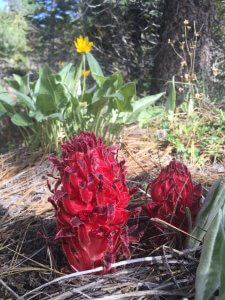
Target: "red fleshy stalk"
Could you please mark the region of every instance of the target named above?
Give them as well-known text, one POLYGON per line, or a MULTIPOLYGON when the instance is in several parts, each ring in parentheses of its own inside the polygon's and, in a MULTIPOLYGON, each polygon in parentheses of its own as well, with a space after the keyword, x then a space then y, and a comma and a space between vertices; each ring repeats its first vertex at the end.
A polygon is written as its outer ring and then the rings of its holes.
POLYGON ((62 239, 63 250, 70 264, 74 269, 79 271, 94 268, 104 264, 105 271, 109 271, 111 263, 113 263, 122 252, 129 257, 129 247, 130 239, 128 235, 127 221, 128 221, 130 214, 126 209, 130 199, 130 194, 125 182, 126 171, 125 171, 124 162, 118 162, 116 156, 118 148, 114 146, 108 147, 102 143, 101 138, 96 138, 93 133, 83 132, 70 141, 62 145, 63 152, 61 158, 53 156, 49 157, 59 173, 59 178, 56 182, 53 196, 49 198, 56 211, 57 229, 56 239, 62 239))

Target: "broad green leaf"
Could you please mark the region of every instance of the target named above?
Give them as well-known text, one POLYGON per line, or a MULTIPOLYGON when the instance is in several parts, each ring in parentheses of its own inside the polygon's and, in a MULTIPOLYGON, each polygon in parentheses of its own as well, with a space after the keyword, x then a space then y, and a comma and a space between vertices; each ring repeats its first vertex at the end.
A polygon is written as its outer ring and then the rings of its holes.
POLYGON ((117 99, 117 107, 120 112, 132 112, 133 110, 132 104, 131 104, 134 99, 135 99, 136 95, 136 88, 135 83, 129 82, 131 83, 126 84, 120 88, 120 92, 123 96, 124 97, 123 101, 118 101, 117 99))
POLYGON ((117 93, 107 95, 107 96, 104 97, 109 98, 113 98, 111 99, 116 98, 121 101, 124 101, 124 96, 119 92, 115 92, 117 93))
POLYGON ((116 90, 118 90, 122 87, 123 83, 124 83, 122 74, 119 72, 115 72, 117 73, 113 73, 109 78, 112 78, 113 82, 114 82, 113 85, 116 90))
POLYGON ((47 120, 47 116, 46 116, 39 111, 34 111, 36 112, 30 112, 30 116, 34 118, 35 118, 35 120, 39 123, 44 122, 42 121, 47 120))
MULTIPOLYGON (((224 300, 225 298, 225 261, 224 257, 225 249, 225 241, 223 244, 223 248, 221 252, 221 268, 220 281, 219 298, 220 300, 224 300)), ((225 205, 223 206, 222 215, 222 226, 224 234, 225 234, 225 205)))
POLYGON ((81 61, 75 66, 72 64, 67 64, 59 73, 61 77, 62 83, 65 87, 68 92, 74 97, 75 97, 79 96, 80 82, 82 71, 82 61, 81 61))
POLYGON ((0 92, 0 101, 7 104, 7 105, 11 106, 15 106, 17 101, 15 100, 17 99, 14 99, 8 96, 9 95, 5 92, 0 92))
POLYGON ((109 100, 106 97, 106 100, 103 96, 100 100, 94 102, 87 106, 87 110, 88 114, 92 114, 96 116, 97 115, 98 115, 103 108, 107 109, 109 100))
POLYGON ((104 83, 107 79, 107 77, 102 76, 95 73, 92 74, 93 76, 101 87, 102 83, 103 85, 104 83))
POLYGON ((30 126, 34 124, 33 119, 26 114, 18 113, 14 114, 11 118, 11 121, 17 126, 21 126, 23 127, 30 126))
POLYGON ((125 121, 126 124, 130 124, 136 122, 138 119, 139 114, 153 104, 162 97, 165 93, 161 93, 145 97, 136 101, 132 104, 133 108, 133 112, 129 113, 126 114, 125 121))
POLYGON ((7 113, 7 111, 3 104, 0 102, 0 117, 7 113))
POLYGON ((29 93, 29 73, 24 76, 20 76, 15 74, 13 74, 13 79, 15 80, 8 80, 8 83, 12 86, 18 91, 26 95, 30 94, 29 93))
MULTIPOLYGON (((102 99, 103 97, 106 98, 108 98, 106 97, 113 99, 117 92, 121 94, 119 90, 121 87, 122 82, 121 75, 120 73, 115 73, 113 74, 105 80, 105 81, 101 86, 96 88, 96 91, 93 96, 92 102, 98 101, 102 99)), ((113 104, 112 100, 111 103, 112 104, 113 104)))
POLYGON ((195 290, 196 290, 195 300, 206 300, 210 299, 214 292, 219 288, 220 284, 220 279, 222 268, 222 264, 221 264, 224 259, 224 253, 223 253, 225 242, 225 238, 224 231, 221 224, 222 217, 221 208, 218 213, 213 220, 210 225, 205 236, 203 245, 199 265, 196 274, 195 290))
POLYGON ((60 75, 61 79, 62 82, 66 81, 66 79, 69 73, 71 68, 73 65, 72 63, 66 63, 64 66, 58 73, 60 75))
POLYGON ((55 114, 51 114, 47 116, 46 115, 46 119, 51 119, 58 120, 62 122, 64 121, 64 118, 62 113, 53 113, 55 114))
POLYGON ((57 112, 57 108, 56 107, 55 102, 52 96, 48 94, 41 94, 37 96, 36 104, 37 108, 42 114, 46 115, 50 115, 57 112))
POLYGON ((115 91, 119 90, 122 87, 123 83, 123 77, 121 73, 120 72, 116 72, 114 73, 108 78, 109 82, 111 82, 112 85, 115 91))
POLYGON ((204 203, 199 212, 196 220, 195 225, 191 233, 191 235, 197 238, 198 240, 196 240, 190 237, 187 241, 187 247, 190 248, 199 245, 198 239, 200 241, 204 238, 205 234, 205 233, 208 229, 211 223, 221 208, 225 203, 225 183, 221 186, 220 184, 221 180, 217 180, 214 184, 210 189, 207 195, 204 203))
POLYGON ((36 87, 38 90, 34 91, 38 94, 47 94, 54 95, 54 90, 56 86, 56 83, 54 78, 54 74, 52 70, 46 65, 43 65, 39 70, 39 79, 36 87))
POLYGON ((93 77, 100 86, 101 84, 101 79, 100 79, 96 76, 94 75, 96 74, 101 76, 104 77, 104 75, 101 68, 99 64, 92 54, 90 53, 86 53, 86 55, 88 62, 89 67, 91 71, 91 73, 93 77))
POLYGON ((56 87, 55 92, 55 96, 56 96, 55 100, 55 104, 58 110, 59 111, 60 111, 66 107, 68 103, 68 97, 70 97, 69 95, 65 95, 67 94, 65 90, 65 88, 62 84, 58 84, 56 87))
MULTIPOLYGON (((61 76, 58 74, 56 74, 46 65, 41 68, 40 70, 40 77, 35 87, 35 91, 37 99, 41 95, 49 95, 48 99, 52 99, 48 101, 53 105, 52 111, 48 105, 48 107, 47 111, 56 112, 56 108, 58 109, 58 113, 62 108, 65 108, 67 104, 67 97, 69 93, 69 90, 67 94, 63 84, 58 81, 61 80, 61 76)), ((42 104, 42 110, 43 108, 43 102, 42 104)), ((39 104, 40 106, 40 101, 39 104)))
POLYGON ((33 99, 26 95, 16 90, 13 90, 13 92, 17 97, 17 103, 22 105, 22 106, 31 109, 29 110, 34 110, 36 109, 35 106, 33 99))
POLYGON ((20 90, 20 86, 18 82, 11 78, 9 79, 6 80, 6 81, 9 85, 11 87, 14 89, 19 91, 20 90))

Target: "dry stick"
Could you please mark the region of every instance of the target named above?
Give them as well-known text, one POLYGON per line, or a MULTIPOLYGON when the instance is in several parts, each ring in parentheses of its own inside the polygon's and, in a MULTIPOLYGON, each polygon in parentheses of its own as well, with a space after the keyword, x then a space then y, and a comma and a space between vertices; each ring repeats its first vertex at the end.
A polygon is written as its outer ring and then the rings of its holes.
MULTIPOLYGON (((60 281, 65 281, 72 278, 80 276, 98 272, 103 271, 103 267, 98 267, 94 269, 77 272, 62 276, 44 284, 28 292, 22 296, 21 296, 20 300, 22 300, 28 295, 48 286, 52 284, 62 282, 60 281)), ((139 258, 118 262, 111 265, 111 268, 116 268, 122 266, 128 265, 129 264, 145 262, 149 262, 152 264, 159 263, 163 263, 165 257, 163 256, 158 256, 154 257, 149 257, 139 258)), ((169 259, 173 257, 172 255, 166 255, 166 258, 169 259)), ((195 247, 194 249, 189 250, 188 252, 196 251, 195 247)))
POLYGON ((16 299, 20 299, 20 296, 13 291, 1 278, 0 280, 0 284, 1 284, 13 295, 16 299))
MULTIPOLYGON (((79 293, 83 291, 93 287, 97 288, 97 287, 101 282, 101 284, 106 280, 102 279, 97 282, 92 282, 83 286, 82 286, 78 288, 74 288, 69 291, 66 292, 59 295, 55 297, 51 297, 51 300, 64 300, 73 296, 74 296, 75 293, 79 293)), ((84 296, 88 297, 87 295, 84 296)))
POLYGON ((157 218, 151 218, 150 220, 154 222, 158 223, 166 227, 169 227, 186 235, 187 235, 192 238, 198 241, 198 242, 202 242, 202 241, 190 234, 189 234, 186 232, 178 228, 167 222, 157 218))
POLYGON ((170 267, 169 263, 166 257, 164 245, 162 248, 165 260, 165 262, 167 269, 168 269, 171 276, 173 280, 173 281, 178 289, 180 289, 180 287, 178 283, 173 274, 173 272, 170 267))
POLYGON ((133 292, 122 294, 115 295, 109 296, 104 296, 100 298, 95 298, 95 300, 119 300, 127 298, 136 297, 146 296, 149 295, 163 295, 180 296, 184 296, 184 293, 182 292, 164 291, 160 291, 156 289, 151 289, 153 290, 141 291, 133 292))

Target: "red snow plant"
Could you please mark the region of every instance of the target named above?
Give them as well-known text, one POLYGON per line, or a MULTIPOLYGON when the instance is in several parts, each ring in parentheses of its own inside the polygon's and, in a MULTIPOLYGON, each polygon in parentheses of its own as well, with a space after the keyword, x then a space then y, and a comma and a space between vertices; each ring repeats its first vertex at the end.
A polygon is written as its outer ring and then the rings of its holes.
POLYGON ((199 209, 200 201, 202 194, 202 189, 200 185, 196 185, 192 182, 191 175, 186 166, 182 163, 176 160, 172 160, 166 168, 162 170, 158 177, 149 185, 152 201, 146 205, 146 210, 150 218, 157 218, 167 222, 171 224, 176 227, 186 231, 188 230, 188 220, 185 209, 188 208, 191 214, 192 222, 194 222, 199 209))
POLYGON ((61 159, 54 156, 48 157, 58 171, 59 176, 55 184, 53 196, 48 199, 54 206, 56 213, 57 229, 56 238, 61 240, 63 249, 68 261, 73 269, 79 271, 93 268, 104 265, 105 271, 109 270, 111 266, 122 252, 127 258, 130 254, 129 249, 130 238, 128 234, 127 222, 130 214, 126 209, 130 199, 129 191, 125 183, 125 171, 124 162, 119 162, 116 155, 119 149, 115 146, 108 147, 102 143, 101 138, 96 138, 94 134, 86 132, 82 132, 70 141, 63 144, 61 159))

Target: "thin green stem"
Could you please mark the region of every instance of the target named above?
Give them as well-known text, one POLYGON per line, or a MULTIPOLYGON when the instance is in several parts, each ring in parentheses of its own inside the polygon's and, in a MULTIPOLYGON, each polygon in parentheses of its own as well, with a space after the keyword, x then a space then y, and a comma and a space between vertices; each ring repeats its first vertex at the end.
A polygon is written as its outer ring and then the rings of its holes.
POLYGON ((82 99, 83 101, 84 92, 85 94, 86 82, 86 78, 85 74, 86 70, 86 57, 84 53, 82 58, 83 62, 83 79, 82 94, 82 99))

